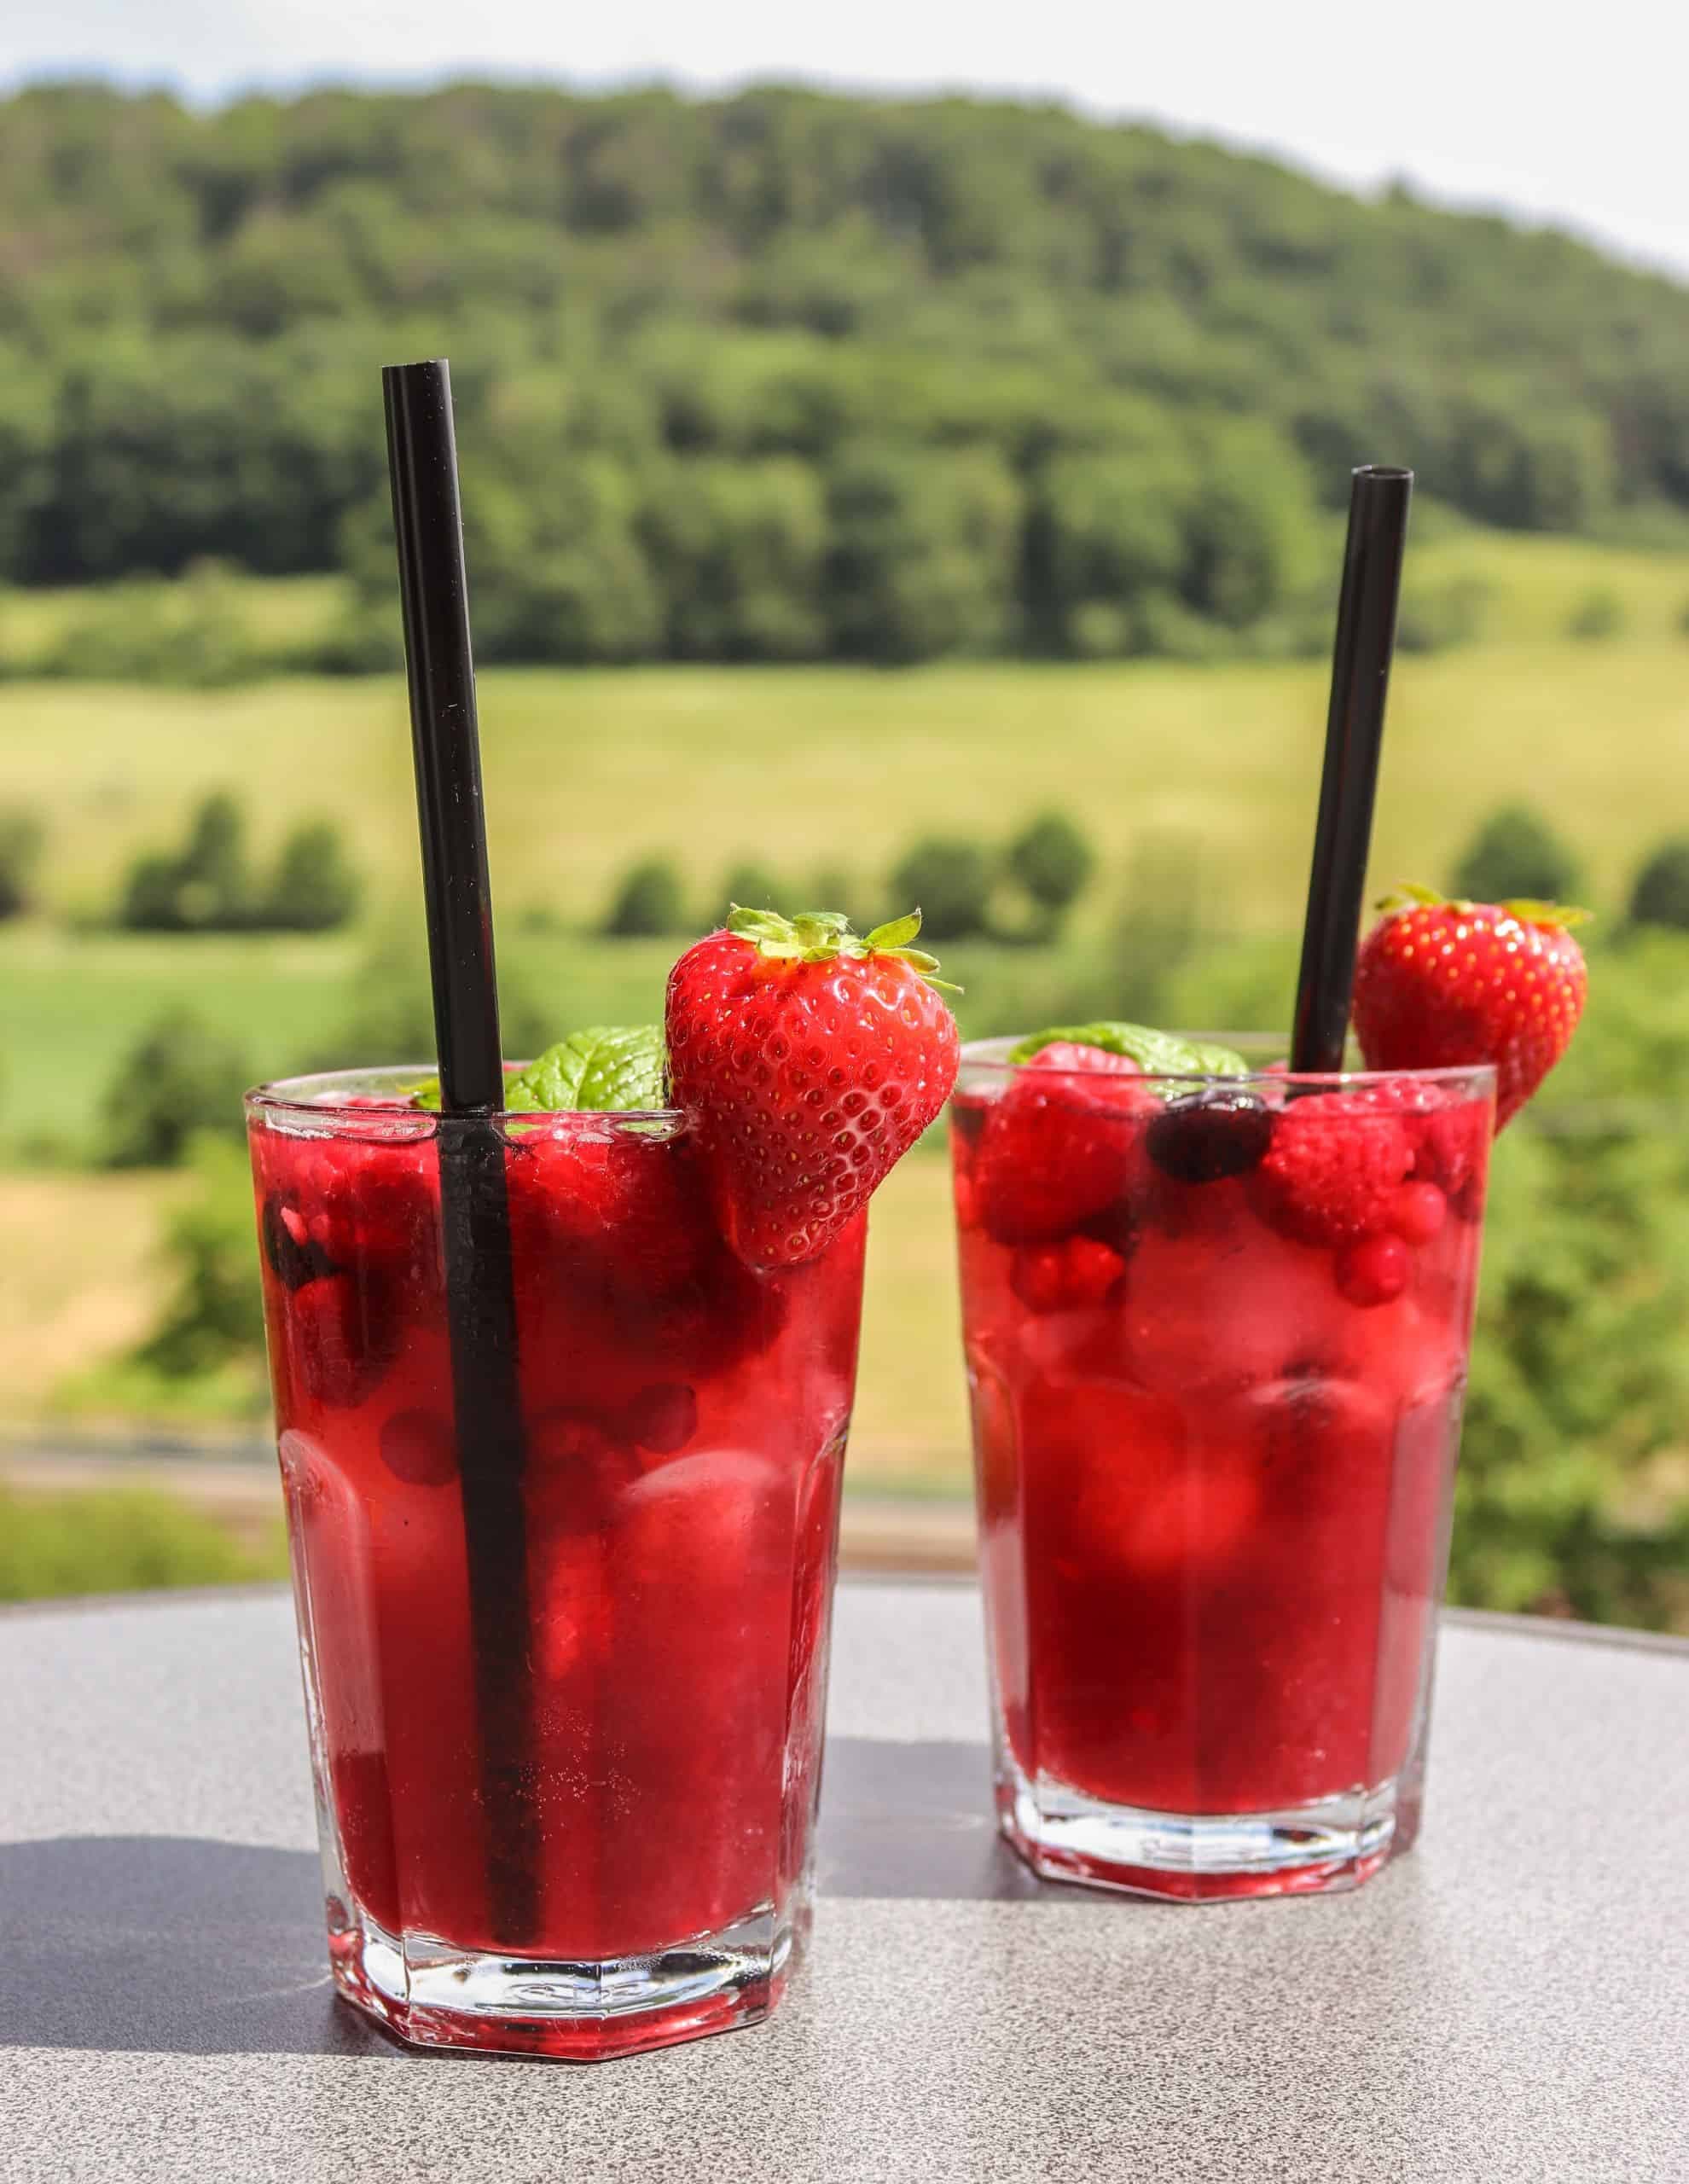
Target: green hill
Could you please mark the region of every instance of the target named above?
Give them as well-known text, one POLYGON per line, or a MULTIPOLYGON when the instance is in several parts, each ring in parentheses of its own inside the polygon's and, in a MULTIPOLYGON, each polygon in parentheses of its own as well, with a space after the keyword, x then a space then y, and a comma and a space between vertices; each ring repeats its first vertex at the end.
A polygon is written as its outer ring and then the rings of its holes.
POLYGON ((1689 288, 1616 264, 1570 238, 1430 207, 1398 191, 1368 204, 1265 160, 1048 108, 948 101, 884 103, 778 88, 696 103, 659 90, 598 97, 463 84, 431 94, 247 99, 212 113, 90 87, 35 89, 0 106, 0 580, 34 587, 177 570, 209 555, 266 575, 351 568, 363 584, 322 646, 323 665, 384 665, 392 645, 377 363, 449 350, 456 370, 482 656, 509 659, 921 658, 945 652, 1300 653, 1323 643, 1331 577, 1324 523, 1357 459, 1410 461, 1436 501, 1492 526, 1642 537, 1689 534, 1689 288))

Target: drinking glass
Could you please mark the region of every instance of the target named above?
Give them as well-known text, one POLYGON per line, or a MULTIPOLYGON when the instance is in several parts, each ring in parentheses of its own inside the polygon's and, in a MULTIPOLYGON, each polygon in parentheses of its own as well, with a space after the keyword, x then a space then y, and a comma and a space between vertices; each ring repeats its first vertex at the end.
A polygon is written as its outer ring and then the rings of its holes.
POLYGON ((966 1048, 952 1113, 965 1339, 973 1424, 1001 1827, 1024 1859, 1043 1875, 1185 1899, 1326 1891, 1355 1885, 1411 1844, 1419 1826, 1437 1612, 1446 1571, 1452 1488, 1471 1329, 1495 1087, 1489 1068, 1308 1077, 1264 1069, 1242 1077, 1146 1077, 1011 1062, 1007 1039, 966 1048))
POLYGON ((270 1362, 305 1676, 334 1975, 345 1995, 411 2042, 587 2059, 660 2044, 751 2021, 773 2005, 808 1926, 840 1473, 856 1365, 864 1224, 809 1266, 765 1276, 741 1266, 718 1236, 686 1124, 677 1113, 511 1115, 500 1119, 513 1265, 521 1450, 505 1521, 488 1525, 485 1421, 454 1388, 441 1236, 438 1118, 409 1105, 410 1072, 369 1072, 264 1086, 247 1099, 270 1362))

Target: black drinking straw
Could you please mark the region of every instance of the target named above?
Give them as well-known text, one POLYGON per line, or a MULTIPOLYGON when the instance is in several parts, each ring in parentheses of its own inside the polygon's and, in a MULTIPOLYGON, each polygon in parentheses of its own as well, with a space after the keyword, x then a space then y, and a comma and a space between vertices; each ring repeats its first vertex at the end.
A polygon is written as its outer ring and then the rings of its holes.
POLYGON ((504 1149, 496 1123, 503 1088, 478 729, 449 369, 444 359, 386 368, 382 374, 407 665, 441 1098, 438 1136, 446 1301, 462 1507, 492 1940, 519 1952, 531 1948, 536 1908, 535 1816, 528 1784, 531 1730, 525 1530, 521 1491, 524 1449, 516 1369, 516 1328, 504 1149))
POLYGON ((1397 607, 1413 474, 1410 470, 1367 466, 1355 469, 1338 609, 1321 784, 1294 1018, 1291 1066, 1295 1072, 1333 1072, 1343 1066, 1397 607))

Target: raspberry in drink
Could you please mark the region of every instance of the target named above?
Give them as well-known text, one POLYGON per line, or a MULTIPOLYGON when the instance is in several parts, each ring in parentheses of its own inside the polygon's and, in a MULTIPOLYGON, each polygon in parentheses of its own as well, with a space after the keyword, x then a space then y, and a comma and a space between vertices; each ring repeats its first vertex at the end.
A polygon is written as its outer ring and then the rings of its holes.
POLYGON ((1487 1068, 1304 1083, 1278 1073, 1210 1075, 1213 1059, 1148 1034, 1140 1058, 1086 1042, 1101 1025, 1010 1063, 1007 1042, 967 1049, 952 1116, 966 1350, 974 1420, 984 1570, 997 1700, 1000 1809, 1010 1838, 1042 1873, 1190 1898, 1352 1885, 1411 1840, 1417 1826, 1436 1604, 1440 1594, 1476 1280, 1494 1089, 1487 1068))

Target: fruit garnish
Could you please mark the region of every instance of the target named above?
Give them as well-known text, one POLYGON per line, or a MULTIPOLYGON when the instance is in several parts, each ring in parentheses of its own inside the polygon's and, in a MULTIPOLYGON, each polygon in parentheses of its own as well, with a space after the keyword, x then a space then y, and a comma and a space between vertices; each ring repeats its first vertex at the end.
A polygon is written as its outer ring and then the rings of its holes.
POLYGON ((1048 1243, 1071 1235, 1103 1215, 1126 1191, 1132 1161, 1134 1118, 1160 1104, 1152 1083, 1132 1058, 1101 1048, 1058 1042, 1042 1051, 1041 1064, 1021 1071, 987 1113, 975 1158, 972 1180, 979 1217, 994 1241, 1013 1246, 1048 1243))
POLYGON ((1536 901, 1485 904, 1449 900, 1418 887, 1403 890, 1379 903, 1382 917, 1364 941, 1356 962, 1353 1014, 1355 1031, 1369 1068, 1391 1070, 1495 1065, 1497 1076, 1496 1130, 1501 1129, 1528 1101, 1566 1049, 1582 1011, 1588 982, 1583 954, 1569 930, 1588 914, 1536 901))
POLYGON ((1397 1234, 1385 1233, 1373 1235, 1347 1246, 1338 1254, 1334 1273, 1338 1290, 1349 1301, 1365 1309, 1392 1303, 1407 1287, 1413 1269, 1408 1245, 1397 1234))
POLYGON ((1095 1307, 1108 1299, 1125 1272, 1126 1258, 1103 1241, 1080 1234, 1059 1242, 1023 1246, 1014 1254, 1010 1279, 1014 1295, 1030 1310, 1040 1315, 1095 1307))
POLYGON ((698 942, 676 963, 668 984, 666 1025, 674 1101, 691 1123, 721 1231, 747 1266, 794 1266, 819 1256, 852 1223, 885 1175, 939 1112, 953 1085, 960 1054, 956 1025, 937 989, 935 959, 912 946, 920 927, 918 911, 858 937, 838 913, 807 912, 793 919, 734 906, 726 926, 698 942))
POLYGON ((1239 1076, 1248 1074, 1247 1063, 1233 1051, 1215 1043, 1191 1040, 1137 1024, 1105 1020, 1081 1025, 1053 1027, 1024 1037, 1009 1051, 1008 1060, 1019 1065, 1040 1059, 1051 1066, 1047 1049, 1057 1044, 1094 1048, 1134 1060, 1146 1074, 1239 1076))
MULTIPOLYGON (((503 1110, 508 1112, 638 1112, 662 1109, 667 1100, 663 1033, 658 1025, 595 1027, 578 1031, 550 1047, 522 1070, 506 1077, 503 1110)), ((441 1091, 437 1077, 414 1089, 411 1096, 415 1106, 438 1111, 441 1091)))
POLYGON ((1273 1135, 1274 1118, 1262 1099, 1243 1086, 1210 1088, 1172 1100, 1149 1126, 1145 1140, 1148 1157, 1162 1172, 1176 1181, 1195 1185, 1228 1179, 1250 1172, 1263 1158, 1273 1135))
POLYGON ((1300 1241, 1315 1246, 1344 1246, 1380 1234, 1389 1227, 1399 1190, 1414 1164, 1414 1142, 1400 1117, 1342 1096, 1302 1099, 1278 1113, 1255 1177, 1262 1210, 1275 1227, 1300 1241))

